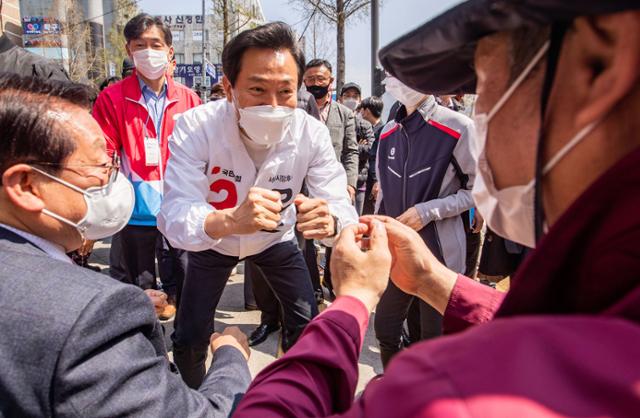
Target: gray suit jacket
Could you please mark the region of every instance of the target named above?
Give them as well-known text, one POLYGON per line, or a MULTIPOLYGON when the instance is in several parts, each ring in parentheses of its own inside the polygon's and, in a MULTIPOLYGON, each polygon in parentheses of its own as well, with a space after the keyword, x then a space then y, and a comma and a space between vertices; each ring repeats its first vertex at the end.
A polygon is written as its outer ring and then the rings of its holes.
POLYGON ((161 328, 149 299, 140 289, 119 282, 107 276, 52 259, 36 246, 0 226, 0 417, 221 417, 229 414, 250 383, 250 373, 242 355, 236 348, 224 347, 217 351, 212 365, 199 391, 188 389, 168 360, 161 328))
POLYGON ((359 155, 358 142, 356 137, 355 120, 354 112, 345 106, 332 100, 329 105, 330 107, 325 125, 328 127, 337 159, 341 162, 346 172, 348 185, 355 188, 357 184, 359 155))

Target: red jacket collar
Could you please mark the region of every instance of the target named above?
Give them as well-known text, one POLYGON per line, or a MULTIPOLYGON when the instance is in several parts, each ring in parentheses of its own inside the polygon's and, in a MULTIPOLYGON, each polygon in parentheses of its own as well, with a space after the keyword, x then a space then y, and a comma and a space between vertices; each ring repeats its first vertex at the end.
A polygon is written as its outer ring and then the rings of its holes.
MULTIPOLYGON (((142 94, 138 80, 137 73, 135 69, 133 74, 123 80, 123 90, 125 98, 138 102, 142 96, 142 94)), ((176 91, 176 86, 173 78, 167 75, 166 77, 167 87, 167 98, 169 102, 179 99, 176 91)))

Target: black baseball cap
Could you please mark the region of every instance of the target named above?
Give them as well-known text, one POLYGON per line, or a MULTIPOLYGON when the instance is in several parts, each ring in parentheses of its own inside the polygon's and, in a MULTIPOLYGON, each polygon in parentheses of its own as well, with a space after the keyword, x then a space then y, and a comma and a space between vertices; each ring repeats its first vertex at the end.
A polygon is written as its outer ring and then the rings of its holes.
POLYGON ((429 94, 475 93, 476 81, 474 66, 474 57, 477 44, 481 38, 496 33, 531 26, 542 26, 571 21, 577 17, 583 16, 607 14, 640 8, 640 1, 636 0, 469 0, 455 7, 387 45, 379 53, 380 61, 385 70, 411 88, 429 94))
POLYGON ((340 95, 342 96, 346 90, 351 89, 355 89, 357 90, 359 95, 361 96, 362 95, 361 88, 357 83, 353 82, 349 82, 349 83, 344 84, 341 89, 340 95))

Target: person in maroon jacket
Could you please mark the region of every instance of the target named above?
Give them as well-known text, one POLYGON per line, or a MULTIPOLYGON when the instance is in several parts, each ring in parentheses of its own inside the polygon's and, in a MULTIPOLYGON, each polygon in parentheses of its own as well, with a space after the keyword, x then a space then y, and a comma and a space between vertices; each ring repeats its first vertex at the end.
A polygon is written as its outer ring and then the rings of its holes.
POLYGON ((344 230, 336 245, 333 264, 337 301, 308 325, 303 335, 285 356, 264 370, 255 380, 236 410, 235 417, 325 416, 366 417, 637 417, 640 410, 640 245, 640 169, 640 2, 627 0, 592 1, 586 0, 473 0, 460 5, 381 50, 380 59, 386 70, 414 89, 442 95, 452 91, 479 92, 475 113, 479 142, 476 146, 478 162, 474 196, 478 209, 493 230, 516 242, 535 247, 513 278, 511 290, 506 295, 447 269, 431 254, 415 232, 391 218, 365 217, 362 225, 344 230), (368 318, 380 295, 388 270, 395 286, 426 301, 444 315, 447 337, 415 344, 393 358, 383 377, 373 381, 354 402, 358 356, 368 318), (369 252, 360 251, 363 233, 370 234, 369 252))

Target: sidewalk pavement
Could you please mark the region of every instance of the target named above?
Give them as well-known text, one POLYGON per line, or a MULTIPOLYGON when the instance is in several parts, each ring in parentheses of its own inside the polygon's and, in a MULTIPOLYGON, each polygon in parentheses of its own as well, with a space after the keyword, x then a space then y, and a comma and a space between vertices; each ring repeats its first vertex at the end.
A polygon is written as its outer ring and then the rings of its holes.
MULTIPOLYGON (((215 324, 216 330, 221 330, 227 326, 236 325, 248 336, 260 322, 260 311, 244 311, 243 280, 243 275, 237 274, 230 278, 220 301, 215 317, 215 324)), ((375 376, 382 373, 382 366, 380 361, 379 352, 373 329, 373 315, 368 328, 359 361, 359 378, 356 393, 361 392, 369 381, 375 376)), ((276 359, 279 335, 281 333, 277 332, 270 335, 264 343, 252 348, 252 352, 249 362, 249 367, 253 376, 257 375, 261 370, 276 359)), ((90 263, 102 267, 103 273, 108 274, 108 257, 110 245, 108 242, 97 242, 94 247, 94 251, 91 258, 90 263)), ((173 330, 173 320, 163 322, 165 327, 168 347, 170 347, 170 335, 173 330)), ((209 355, 206 366, 210 364, 211 356, 209 355)))

